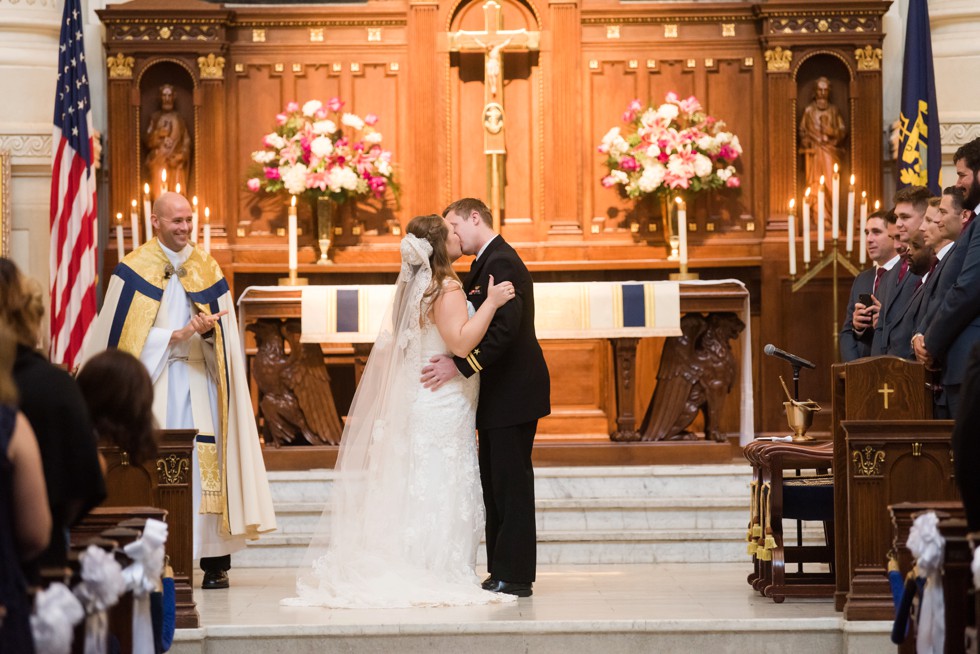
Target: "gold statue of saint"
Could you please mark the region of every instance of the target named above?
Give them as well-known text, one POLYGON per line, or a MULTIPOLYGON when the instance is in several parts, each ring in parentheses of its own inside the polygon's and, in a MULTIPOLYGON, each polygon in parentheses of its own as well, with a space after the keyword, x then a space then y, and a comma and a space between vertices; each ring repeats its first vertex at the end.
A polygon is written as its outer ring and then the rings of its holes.
POLYGON ((175 183, 180 183, 184 189, 188 188, 187 182, 190 162, 191 138, 184 119, 175 109, 176 95, 174 87, 165 83, 160 89, 160 109, 152 114, 145 136, 145 145, 147 152, 145 166, 153 197, 158 197, 164 191, 163 170, 167 172, 166 182, 169 189, 175 188, 175 183))
MULTIPOLYGON (((801 149, 805 159, 806 184, 811 190, 812 202, 816 201, 821 176, 825 177, 825 183, 829 188, 834 172, 834 163, 841 165, 841 150, 839 145, 846 135, 847 131, 843 116, 835 105, 830 102, 830 83, 827 77, 819 77, 816 82, 813 101, 805 108, 799 127, 801 149)), ((831 195, 827 193, 826 196, 828 203, 831 195)), ((829 204, 827 214, 829 218, 829 204)))

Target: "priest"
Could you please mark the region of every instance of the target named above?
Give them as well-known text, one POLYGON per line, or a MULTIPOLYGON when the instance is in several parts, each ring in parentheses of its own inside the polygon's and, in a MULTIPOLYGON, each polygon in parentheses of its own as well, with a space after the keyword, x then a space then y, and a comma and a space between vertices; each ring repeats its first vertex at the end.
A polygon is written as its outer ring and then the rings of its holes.
POLYGON ((229 287, 215 259, 189 241, 193 210, 184 196, 166 191, 153 204, 151 221, 157 235, 125 257, 113 272, 101 311, 85 342, 84 360, 107 348, 117 347, 138 357, 149 371, 154 384, 154 415, 161 428, 198 430, 193 458, 193 496, 197 510, 194 525, 194 557, 200 559, 204 589, 227 588, 231 553, 243 548, 246 540, 275 529, 275 517, 249 392, 243 351, 229 287))

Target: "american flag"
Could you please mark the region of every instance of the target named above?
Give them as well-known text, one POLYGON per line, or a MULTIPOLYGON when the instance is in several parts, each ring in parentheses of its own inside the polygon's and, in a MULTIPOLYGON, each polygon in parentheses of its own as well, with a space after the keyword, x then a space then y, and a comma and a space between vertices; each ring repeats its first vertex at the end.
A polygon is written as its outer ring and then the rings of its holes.
POLYGON ((83 38, 83 23, 79 0, 66 0, 61 28, 58 76, 54 114, 54 151, 50 206, 51 360, 71 368, 76 364, 83 340, 96 314, 96 285, 97 219, 96 182, 93 158, 91 107, 83 38))

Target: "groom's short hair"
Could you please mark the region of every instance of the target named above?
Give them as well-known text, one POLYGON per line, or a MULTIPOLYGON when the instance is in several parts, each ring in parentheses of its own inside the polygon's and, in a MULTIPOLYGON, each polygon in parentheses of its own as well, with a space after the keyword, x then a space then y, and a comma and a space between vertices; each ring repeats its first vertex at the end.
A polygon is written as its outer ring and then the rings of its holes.
POLYGON ((474 211, 478 212, 483 222, 488 226, 493 227, 493 217, 487 205, 481 200, 474 198, 463 198, 453 202, 446 208, 442 214, 444 218, 451 212, 455 213, 462 217, 467 217, 474 211))

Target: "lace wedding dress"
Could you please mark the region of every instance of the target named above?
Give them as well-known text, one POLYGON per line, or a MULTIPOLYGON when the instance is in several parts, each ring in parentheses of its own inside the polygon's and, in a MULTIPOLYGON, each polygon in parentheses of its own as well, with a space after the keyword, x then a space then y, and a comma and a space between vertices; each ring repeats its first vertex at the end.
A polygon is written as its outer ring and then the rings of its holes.
POLYGON ((391 316, 373 348, 345 426, 332 496, 297 579, 297 597, 283 600, 283 605, 346 608, 391 608, 465 605, 512 601, 512 596, 482 591, 474 567, 485 518, 476 449, 475 416, 479 386, 478 376, 465 379, 460 375, 434 392, 420 386, 421 369, 433 355, 449 351, 435 326, 420 310, 424 290, 431 279, 425 242, 409 235, 402 244, 403 264, 391 316))

